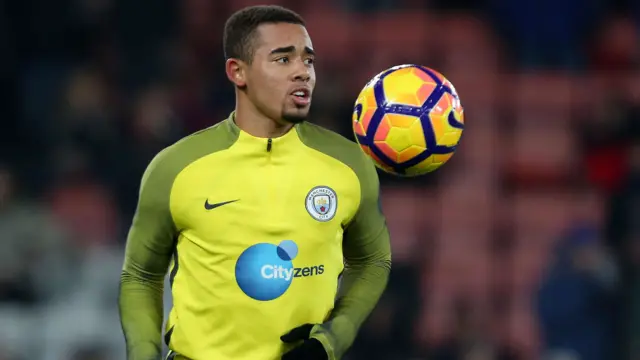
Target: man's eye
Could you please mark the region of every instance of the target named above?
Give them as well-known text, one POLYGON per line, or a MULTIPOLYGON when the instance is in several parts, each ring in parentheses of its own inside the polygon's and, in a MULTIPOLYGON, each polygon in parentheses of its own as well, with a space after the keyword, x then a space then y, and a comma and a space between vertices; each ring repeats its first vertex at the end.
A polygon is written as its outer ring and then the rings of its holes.
POLYGON ((285 57, 281 57, 283 58, 279 58, 275 61, 282 63, 287 63, 289 62, 289 58, 285 57))
POLYGON ((312 65, 315 61, 315 59, 309 58, 307 59, 305 59, 305 64, 308 65, 312 65))

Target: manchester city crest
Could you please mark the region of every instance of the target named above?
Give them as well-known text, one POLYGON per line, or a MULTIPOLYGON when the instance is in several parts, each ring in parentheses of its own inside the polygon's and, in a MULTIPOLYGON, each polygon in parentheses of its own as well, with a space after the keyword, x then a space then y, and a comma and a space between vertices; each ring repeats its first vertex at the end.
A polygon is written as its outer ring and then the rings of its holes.
POLYGON ((335 215, 337 207, 337 197, 335 191, 326 186, 316 186, 306 195, 306 208, 309 214, 315 219, 323 222, 331 220, 335 215))

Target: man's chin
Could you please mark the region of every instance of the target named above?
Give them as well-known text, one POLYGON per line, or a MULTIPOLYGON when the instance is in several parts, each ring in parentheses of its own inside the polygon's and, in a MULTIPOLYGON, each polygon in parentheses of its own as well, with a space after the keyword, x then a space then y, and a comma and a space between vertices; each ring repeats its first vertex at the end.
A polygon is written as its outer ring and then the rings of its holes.
POLYGON ((296 124, 303 122, 307 119, 308 113, 307 109, 303 111, 293 112, 288 112, 283 114, 282 119, 287 122, 289 123, 296 124))

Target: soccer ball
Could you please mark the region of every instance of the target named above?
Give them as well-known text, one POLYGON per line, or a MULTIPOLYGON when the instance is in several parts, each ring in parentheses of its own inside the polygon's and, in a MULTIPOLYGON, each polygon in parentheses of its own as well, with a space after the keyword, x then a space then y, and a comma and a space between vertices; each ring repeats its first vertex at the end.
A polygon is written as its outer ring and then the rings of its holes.
POLYGON ((436 170, 451 158, 460 140, 464 126, 463 108, 454 86, 440 73, 424 66, 409 64, 396 66, 386 70, 373 77, 364 87, 355 102, 352 125, 356 140, 366 154, 373 159, 377 167, 391 174, 402 176, 419 176, 436 170))

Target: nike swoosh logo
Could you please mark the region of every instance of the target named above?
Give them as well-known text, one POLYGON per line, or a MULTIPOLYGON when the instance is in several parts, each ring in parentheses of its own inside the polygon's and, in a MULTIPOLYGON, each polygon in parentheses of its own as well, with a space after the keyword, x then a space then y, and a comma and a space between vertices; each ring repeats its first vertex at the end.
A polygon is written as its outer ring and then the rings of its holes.
POLYGON ((221 206, 235 202, 239 200, 240 199, 234 200, 232 200, 218 203, 214 203, 212 204, 208 202, 208 199, 207 199, 204 204, 205 209, 207 210, 211 210, 221 206))

